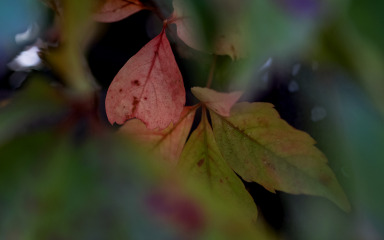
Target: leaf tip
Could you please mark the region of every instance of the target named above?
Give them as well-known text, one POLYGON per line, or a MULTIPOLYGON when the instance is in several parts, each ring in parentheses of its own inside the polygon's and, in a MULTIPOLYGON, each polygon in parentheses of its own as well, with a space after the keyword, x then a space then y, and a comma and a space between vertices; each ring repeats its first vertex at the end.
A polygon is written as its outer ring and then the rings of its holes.
POLYGON ((214 90, 207 88, 196 87, 192 87, 191 90, 194 96, 200 100, 202 102, 209 108, 218 114, 225 117, 229 117, 230 115, 230 111, 232 107, 238 100, 242 95, 244 93, 240 91, 238 91, 227 93, 218 92, 214 90))

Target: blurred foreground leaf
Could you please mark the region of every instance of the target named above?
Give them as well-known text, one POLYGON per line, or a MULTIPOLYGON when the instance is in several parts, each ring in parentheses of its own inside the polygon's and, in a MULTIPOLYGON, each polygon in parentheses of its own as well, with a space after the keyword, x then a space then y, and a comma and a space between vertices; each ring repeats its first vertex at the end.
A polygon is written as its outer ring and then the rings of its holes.
POLYGON ((76 118, 62 124, 73 107, 68 99, 65 105, 62 95, 55 89, 35 79, 31 84, 9 103, 0 114, 2 137, 0 144, 0 211, 2 215, 0 222, 0 239, 153 239, 232 239, 239 236, 243 239, 253 239, 258 236, 269 240, 270 233, 258 225, 246 219, 231 205, 214 196, 199 184, 185 181, 185 178, 164 168, 158 159, 149 159, 139 152, 134 145, 104 130, 90 131, 85 134, 78 134, 76 118), (32 128, 26 127, 30 120, 39 120, 57 113, 59 118, 49 124, 41 122, 32 128))
POLYGON ((338 88, 340 107, 338 110, 342 124, 341 129, 344 135, 343 146, 348 149, 347 156, 354 169, 355 183, 355 196, 357 205, 362 214, 367 216, 375 231, 379 231, 382 237, 384 234, 384 210, 383 206, 384 198, 384 191, 382 185, 382 175, 384 167, 384 150, 383 146, 384 140, 384 118, 379 113, 367 96, 354 86, 343 81, 339 81, 338 88))
POLYGON ((76 0, 68 0, 64 1, 51 1, 51 5, 58 11, 59 24, 56 25, 54 29, 60 37, 60 44, 57 48, 46 51, 44 57, 52 66, 55 72, 59 74, 59 75, 69 87, 83 93, 89 93, 93 91, 96 85, 91 74, 86 61, 84 57, 84 53, 92 37, 96 30, 94 23, 91 20, 91 14, 97 1, 89 0, 78 1, 76 0))
POLYGON ((245 239, 251 239, 262 234, 265 230, 258 232, 257 227, 244 220, 227 205, 219 203, 207 195, 198 187, 189 186, 172 178, 160 177, 153 168, 145 163, 147 159, 142 159, 133 150, 113 139, 96 137, 76 144, 71 140, 71 136, 53 131, 43 131, 33 134, 29 134, 2 145, 0 150, 2 154, 0 178, 0 189, 2 193, 0 198, 2 217, 0 223, 0 238, 5 239, 125 239, 188 239, 189 235, 196 239, 232 239, 237 236, 241 236, 245 239))
POLYGON ((4 107, 0 108, 0 144, 6 140, 13 137, 18 134, 28 131, 36 125, 40 125, 43 123, 64 115, 67 110, 64 99, 60 94, 47 84, 46 79, 35 77, 31 78, 25 89, 16 93, 4 107))

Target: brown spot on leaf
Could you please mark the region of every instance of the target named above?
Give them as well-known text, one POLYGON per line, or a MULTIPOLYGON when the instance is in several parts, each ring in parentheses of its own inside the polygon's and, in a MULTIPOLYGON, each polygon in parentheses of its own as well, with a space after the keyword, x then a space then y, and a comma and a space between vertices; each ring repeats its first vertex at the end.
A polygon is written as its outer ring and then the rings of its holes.
POLYGON ((322 182, 324 185, 328 185, 331 181, 332 183, 332 178, 328 175, 324 174, 323 173, 320 177, 321 184, 322 182))
POLYGON ((135 86, 140 86, 140 84, 139 80, 135 79, 137 80, 134 80, 130 83, 135 86))
POLYGON ((222 179, 218 180, 221 182, 219 183, 223 183, 223 180, 222 179))
POLYGON ((137 106, 139 103, 139 101, 137 97, 135 97, 133 98, 132 109, 132 114, 136 112, 135 111, 137 107, 137 106))
POLYGON ((269 123, 268 119, 261 117, 259 117, 255 119, 259 126, 261 127, 265 127, 265 128, 269 127, 270 123, 269 123))
POLYGON ((119 90, 120 93, 123 91, 121 87, 119 90))
POLYGON ((262 158, 262 161, 265 166, 269 169, 275 171, 275 167, 274 164, 271 163, 268 159, 264 158, 262 158))
POLYGON ((199 168, 200 167, 201 167, 205 160, 204 159, 200 159, 197 164, 199 168))

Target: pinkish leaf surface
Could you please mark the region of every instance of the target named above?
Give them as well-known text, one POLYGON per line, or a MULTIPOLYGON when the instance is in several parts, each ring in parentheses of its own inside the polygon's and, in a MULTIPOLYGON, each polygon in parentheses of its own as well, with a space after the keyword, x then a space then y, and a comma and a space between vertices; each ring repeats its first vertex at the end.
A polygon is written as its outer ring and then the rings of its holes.
POLYGON ((125 123, 119 130, 124 134, 130 136, 136 141, 138 141, 145 150, 151 151, 153 155, 160 158, 174 166, 178 161, 191 128, 198 105, 190 107, 185 107, 181 115, 180 121, 167 127, 166 129, 159 131, 147 129, 143 122, 137 119, 133 119, 125 123))
POLYGON ((215 112, 220 115, 226 117, 230 116, 230 111, 232 107, 242 95, 242 92, 238 91, 229 93, 221 93, 214 90, 208 88, 194 87, 190 89, 196 98, 197 98, 204 103, 207 107, 215 112))
POLYGON ((240 23, 234 22, 227 27, 223 29, 220 28, 217 35, 215 39, 214 53, 218 55, 229 55, 232 59, 236 60, 240 58, 243 58, 247 56, 246 51, 247 51, 245 47, 246 45, 244 30, 240 23))
POLYGON ((140 1, 136 0, 102 0, 103 4, 100 5, 100 7, 94 15, 94 19, 97 21, 102 22, 114 22, 119 21, 145 8, 140 1))
POLYGON ((191 5, 184 1, 174 0, 173 3, 174 11, 170 21, 176 25, 176 29, 178 37, 187 45, 192 48, 202 51, 206 51, 203 41, 202 37, 202 32, 199 27, 199 23, 197 22, 198 18, 194 16, 191 5))
MULTIPOLYGON (((211 53, 219 55, 228 55, 234 60, 245 57, 247 49, 246 47, 246 36, 244 27, 238 16, 232 15, 229 21, 227 17, 232 12, 233 8, 229 8, 223 7, 221 1, 217 1, 211 2, 213 8, 217 8, 218 14, 227 16, 223 19, 216 19, 218 23, 224 22, 215 26, 215 34, 212 40, 213 44, 212 48, 208 48, 204 38, 202 37, 203 33, 202 24, 198 15, 194 10, 192 5, 187 2, 189 1, 181 0, 173 0, 174 11, 170 22, 176 24, 178 37, 188 46, 197 50, 211 53)), ((233 0, 228 2, 233 3, 233 0)))
POLYGON ((178 122, 185 103, 185 91, 181 74, 178 67, 171 49, 169 42, 163 29, 161 33, 147 44, 125 64, 115 77, 108 90, 106 98, 106 111, 108 119, 111 123, 123 124, 127 120, 136 117, 144 122, 147 128, 152 129, 165 129, 169 124, 178 122))

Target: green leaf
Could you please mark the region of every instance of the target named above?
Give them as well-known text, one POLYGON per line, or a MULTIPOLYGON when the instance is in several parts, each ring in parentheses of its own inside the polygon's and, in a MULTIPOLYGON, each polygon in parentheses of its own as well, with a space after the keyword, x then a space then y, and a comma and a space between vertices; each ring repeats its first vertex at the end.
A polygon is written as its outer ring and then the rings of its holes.
POLYGON ((202 120, 199 125, 194 131, 185 146, 182 153, 178 166, 182 174, 185 174, 208 188, 216 196, 223 201, 228 202, 233 208, 243 212, 245 216, 255 220, 257 216, 257 208, 252 198, 245 188, 241 181, 227 164, 223 158, 216 143, 211 127, 209 124, 204 109, 202 120))
POLYGON ((246 181, 253 181, 259 183, 271 192, 278 190, 294 194, 308 194, 326 197, 334 202, 341 208, 346 211, 350 208, 349 203, 333 172, 327 165, 327 160, 323 153, 314 146, 315 142, 309 135, 292 127, 279 117, 278 112, 274 109, 272 104, 266 103, 244 103, 237 104, 232 108, 231 117, 223 117, 210 110, 214 134, 221 153, 231 167, 246 181))
POLYGON ((96 7, 97 1, 91 0, 78 1, 76 0, 68 0, 64 1, 48 1, 48 4, 60 14, 59 29, 60 43, 59 47, 47 51, 43 51, 43 57, 51 66, 56 73, 59 74, 68 87, 82 94, 92 93, 97 88, 97 84, 91 75, 84 55, 84 51, 90 43, 93 36, 95 35, 96 31, 95 23, 91 21, 92 10, 96 7))
POLYGON ((47 119, 54 118, 63 115, 68 109, 64 101, 63 97, 59 95, 58 91, 51 87, 41 77, 32 77, 25 89, 15 94, 15 96, 6 103, 4 107, 0 107, 0 144, 26 131, 31 129, 31 127, 47 119))
POLYGON ((16 137, 5 144, 0 144, 0 210, 2 214, 0 220, 0 239, 33 239, 96 239, 133 239, 237 239, 271 239, 267 230, 243 218, 239 217, 240 213, 234 208, 228 207, 222 199, 213 198, 194 183, 185 181, 170 174, 163 174, 138 153, 134 146, 128 146, 118 138, 104 134, 73 142, 71 131, 60 131, 48 129, 16 137))
POLYGON ((161 182, 154 168, 148 165, 134 149, 105 134, 103 136, 95 135, 82 141, 73 142, 71 131, 60 131, 43 130, 33 133, 29 133, 15 138, 4 144, 0 144, 0 151, 2 155, 0 162, 0 211, 3 215, 0 219, 0 239, 12 239, 17 233, 17 239, 94 239, 96 235, 102 239, 179 239, 165 227, 160 225, 153 220, 155 213, 151 212, 145 202, 148 197, 156 187, 155 183, 161 182))
POLYGON ((384 2, 377 0, 370 0, 366 1, 360 0, 351 0, 348 6, 348 14, 350 18, 354 24, 356 28, 364 37, 364 39, 376 45, 376 46, 382 55, 384 52, 384 48, 383 44, 384 39, 384 35, 382 31, 377 31, 377 29, 384 20, 384 17, 382 13, 382 10, 384 6, 384 2))

